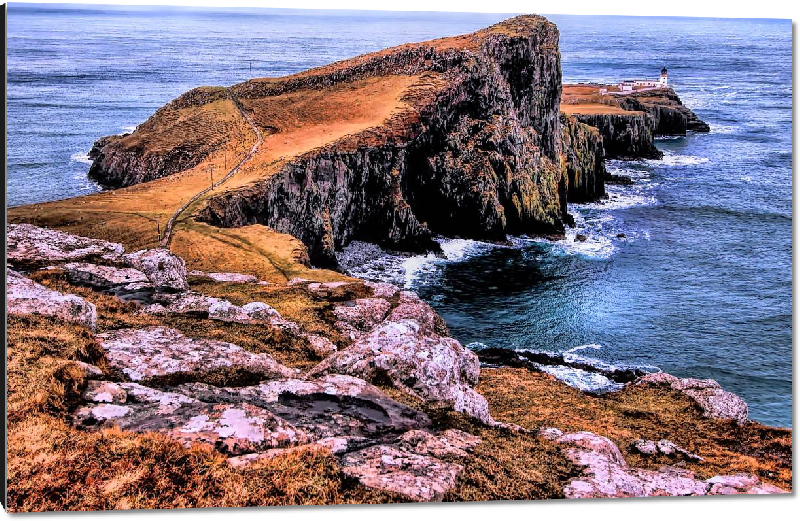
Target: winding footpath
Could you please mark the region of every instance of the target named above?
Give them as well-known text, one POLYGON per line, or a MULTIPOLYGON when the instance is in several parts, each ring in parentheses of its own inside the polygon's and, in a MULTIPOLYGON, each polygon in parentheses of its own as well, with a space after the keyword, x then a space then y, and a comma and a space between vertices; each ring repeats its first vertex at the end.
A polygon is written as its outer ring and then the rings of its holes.
POLYGON ((173 229, 175 224, 183 212, 192 204, 210 191, 224 183, 239 171, 241 167, 255 155, 263 141, 263 137, 262 133, 230 88, 228 89, 231 99, 241 114, 247 121, 257 136, 257 140, 247 154, 221 179, 207 188, 197 193, 185 203, 172 215, 165 228, 164 235, 161 240, 160 245, 165 248, 169 246, 172 236, 173 229))

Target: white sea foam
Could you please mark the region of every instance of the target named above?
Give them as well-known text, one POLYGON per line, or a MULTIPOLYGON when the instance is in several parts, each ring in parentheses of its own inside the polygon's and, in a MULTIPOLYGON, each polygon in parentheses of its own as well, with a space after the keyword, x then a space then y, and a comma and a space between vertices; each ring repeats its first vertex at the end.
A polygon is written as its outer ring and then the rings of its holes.
POLYGON ((122 126, 121 129, 126 133, 131 133, 135 131, 137 127, 137 125, 131 125, 127 126, 122 126))
POLYGON ((730 134, 734 133, 738 131, 740 127, 733 125, 715 125, 717 124, 711 126, 710 134, 730 134))
POLYGON ((86 164, 91 164, 92 160, 88 157, 88 153, 84 152, 76 152, 70 156, 70 159, 74 161, 86 164))
POLYGON ((540 365, 539 369, 551 375, 570 386, 585 392, 607 392, 621 389, 624 385, 613 381, 601 374, 584 370, 561 365, 553 366, 540 365))
POLYGON ((673 167, 678 166, 690 166, 697 165, 709 162, 709 158, 700 157, 688 155, 684 155, 676 154, 670 151, 665 151, 662 159, 654 160, 647 160, 648 163, 673 167))

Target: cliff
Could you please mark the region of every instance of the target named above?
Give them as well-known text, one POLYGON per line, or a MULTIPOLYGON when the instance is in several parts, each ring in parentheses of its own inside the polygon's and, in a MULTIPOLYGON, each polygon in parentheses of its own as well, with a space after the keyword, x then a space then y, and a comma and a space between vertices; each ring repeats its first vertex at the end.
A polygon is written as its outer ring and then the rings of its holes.
POLYGON ((603 136, 597 128, 579 121, 576 117, 561 113, 561 139, 566 175, 568 182, 568 201, 577 203, 594 200, 602 196, 605 192, 605 186, 604 181, 606 176, 604 142, 603 136))
POLYGON ((194 146, 202 140, 196 131, 187 144, 170 141, 184 129, 217 117, 204 107, 216 104, 216 115, 239 102, 267 137, 262 153, 249 163, 250 177, 208 198, 196 211, 197 219, 222 228, 260 223, 303 240, 315 265, 335 265, 334 250, 357 238, 393 248, 416 251, 435 249, 434 234, 503 241, 507 234, 559 234, 569 220, 566 208, 568 185, 564 175, 559 113, 561 83, 557 28, 542 17, 524 15, 469 35, 400 46, 284 78, 251 80, 227 90, 192 91, 163 108, 130 135, 99 141, 91 174, 107 186, 123 186, 171 174, 201 161, 224 137, 228 127, 213 124, 205 147, 194 146), (382 119, 281 155, 271 143, 293 142, 294 136, 323 123, 343 126, 356 116, 329 108, 319 94, 342 92, 342 102, 357 107, 370 98, 385 96, 384 104, 395 108, 382 119), (397 86, 392 92, 379 93, 386 83, 397 86))

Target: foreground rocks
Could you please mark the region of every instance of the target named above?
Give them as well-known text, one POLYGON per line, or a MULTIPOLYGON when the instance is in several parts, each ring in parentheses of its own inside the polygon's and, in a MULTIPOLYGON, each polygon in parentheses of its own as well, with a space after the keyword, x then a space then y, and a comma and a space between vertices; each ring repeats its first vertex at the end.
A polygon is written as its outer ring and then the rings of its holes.
POLYGON ((7 291, 6 302, 8 315, 23 315, 36 314, 54 317, 64 321, 83 325, 94 330, 97 322, 97 314, 95 305, 76 295, 64 294, 54 291, 34 282, 15 271, 7 268, 6 273, 7 281, 6 285, 7 291))
POLYGON ((63 232, 35 226, 28 224, 7 224, 6 233, 7 259, 12 262, 22 262, 26 264, 33 264, 44 265, 56 262, 87 260, 100 258, 108 260, 118 260, 124 251, 123 246, 119 244, 70 234, 63 232))
POLYGON ((280 364, 268 355, 251 353, 233 344, 210 340, 188 338, 176 330, 163 327, 151 327, 142 330, 126 329, 112 331, 98 335, 98 339, 106 352, 110 365, 119 370, 133 381, 146 381, 173 375, 181 375, 186 378, 194 378, 222 368, 228 370, 237 369, 266 377, 289 377, 297 372, 280 364))
POLYGON ((703 411, 704 415, 709 418, 733 420, 739 424, 744 424, 748 418, 748 407, 745 401, 736 395, 723 389, 716 381, 709 379, 704 380, 691 378, 682 379, 663 372, 646 375, 637 381, 637 385, 653 385, 667 387, 679 391, 693 399, 703 411))
MULTIPOLYGON (((554 437, 555 443, 561 445, 566 456, 575 464, 583 468, 583 476, 573 479, 563 492, 567 498, 588 498, 713 495, 732 494, 765 494, 786 493, 782 489, 762 482, 756 476, 741 474, 726 476, 716 476, 707 480, 698 480, 691 471, 677 467, 666 466, 657 471, 630 467, 617 446, 610 439, 588 432, 577 432, 554 437)), ((555 433, 549 432, 551 439, 555 433)))

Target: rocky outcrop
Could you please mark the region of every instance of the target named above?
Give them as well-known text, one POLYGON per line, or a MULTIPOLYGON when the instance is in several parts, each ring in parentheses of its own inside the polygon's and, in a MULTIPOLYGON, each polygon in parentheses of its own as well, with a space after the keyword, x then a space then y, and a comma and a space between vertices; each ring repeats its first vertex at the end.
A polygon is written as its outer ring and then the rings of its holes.
POLYGON ((653 118, 649 113, 641 112, 632 112, 630 113, 589 114, 576 114, 575 117, 581 122, 597 129, 602 137, 605 156, 610 159, 639 159, 643 158, 658 159, 664 155, 654 146, 654 132, 655 124, 653 118))
POLYGON ((173 380, 178 377, 183 380, 191 380, 218 371, 228 371, 237 370, 265 378, 286 377, 292 376, 297 372, 280 364, 267 354, 258 354, 249 352, 236 345, 224 342, 202 339, 189 338, 176 330, 163 327, 151 327, 144 329, 124 329, 111 331, 98 335, 98 340, 105 351, 110 366, 123 374, 132 381, 139 382, 173 380))
POLYGON ((178 256, 163 248, 144 250, 122 256, 125 263, 144 273, 155 286, 179 290, 188 290, 187 274, 184 261, 178 256))
POLYGON ((119 259, 125 248, 120 244, 83 237, 55 230, 35 226, 28 224, 7 224, 6 229, 6 237, 7 259, 15 264, 41 267, 60 262, 102 259, 114 261, 119 259))
POLYGON ((404 319, 393 322, 385 322, 357 340, 352 346, 333 354, 312 370, 311 374, 341 373, 354 375, 373 381, 388 379, 397 387, 425 400, 447 406, 470 415, 488 424, 494 424, 485 399, 471 387, 477 385, 480 369, 477 356, 454 339, 440 336, 433 331, 424 329, 416 321, 404 319))
POLYGON ((66 294, 51 290, 30 280, 14 270, 7 268, 6 273, 7 280, 6 287, 7 314, 12 315, 28 315, 35 314, 54 317, 64 321, 80 324, 92 329, 96 328, 97 316, 95 305, 76 295, 66 294))
POLYGON ((638 93, 631 93, 624 96, 614 96, 615 105, 626 110, 646 112, 651 115, 653 123, 653 134, 658 135, 686 135, 687 131, 700 132, 710 132, 710 126, 704 122, 690 109, 683 104, 673 89, 667 88, 654 91, 646 91, 638 93))
POLYGON ((657 470, 652 470, 630 467, 614 442, 607 438, 590 432, 576 432, 559 436, 554 439, 556 444, 561 445, 566 456, 576 465, 583 468, 583 475, 573 479, 564 489, 564 495, 568 498, 588 498, 715 495, 728 494, 765 494, 786 493, 782 489, 762 482, 753 475, 740 474, 728 476, 716 476, 707 480, 698 480, 691 471, 676 466, 667 466, 657 470))
POLYGON ((595 200, 605 194, 605 187, 604 180, 607 174, 605 168, 603 140, 598 129, 580 122, 576 117, 561 113, 561 144, 568 184, 567 195, 568 201, 577 203, 595 200))
POLYGON ((740 424, 746 423, 748 416, 748 406, 740 397, 722 388, 717 381, 709 379, 704 380, 691 378, 681 379, 669 374, 661 372, 647 375, 637 381, 635 385, 654 385, 667 387, 679 391, 693 399, 702 410, 705 416, 710 418, 732 420, 740 424))

